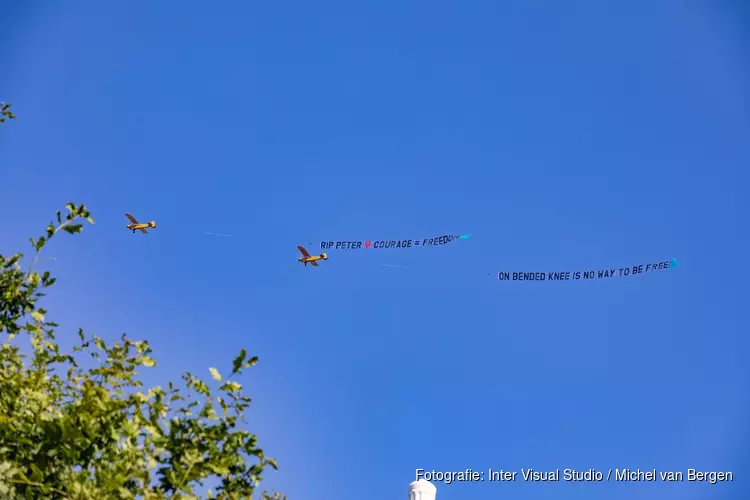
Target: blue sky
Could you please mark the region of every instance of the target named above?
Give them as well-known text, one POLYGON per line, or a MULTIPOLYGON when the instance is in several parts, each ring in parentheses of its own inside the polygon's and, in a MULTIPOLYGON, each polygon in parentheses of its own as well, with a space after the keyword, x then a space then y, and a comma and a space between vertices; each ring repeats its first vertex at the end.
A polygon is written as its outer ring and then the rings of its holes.
POLYGON ((152 341, 160 364, 147 377, 160 385, 188 370, 208 376, 208 366, 226 367, 242 345, 262 361, 244 380, 254 399, 250 423, 282 470, 267 476, 267 484, 302 500, 348 498, 355 489, 361 499, 403 498, 417 468, 442 470, 630 468, 735 472, 733 485, 481 483, 438 485, 438 500, 511 495, 514 499, 625 499, 746 498, 750 409, 746 300, 747 269, 736 265, 748 251, 746 228, 750 119, 747 12, 727 2, 571 2, 289 2, 141 2, 16 3, 3 11, 1 99, 14 103, 19 119, 2 127, 0 167, 0 252, 19 250, 69 200, 88 203, 98 223, 81 237, 56 240, 45 265, 60 277, 47 305, 71 335, 79 326, 111 339, 123 332, 152 341), (317 269, 298 265, 295 245, 324 240, 407 239, 473 232, 473 238, 441 247, 392 250, 329 251, 330 259, 317 269), (501 271, 569 271, 629 266, 677 257, 680 266, 665 272, 587 282, 500 282, 486 274, 501 271), (147 237, 125 231, 125 211, 159 224, 147 237))

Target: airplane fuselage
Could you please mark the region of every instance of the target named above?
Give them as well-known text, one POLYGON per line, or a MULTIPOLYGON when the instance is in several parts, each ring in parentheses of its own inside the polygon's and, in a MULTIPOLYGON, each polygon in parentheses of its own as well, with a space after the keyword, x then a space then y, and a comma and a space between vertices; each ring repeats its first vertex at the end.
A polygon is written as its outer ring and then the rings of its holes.
POLYGON ((309 262, 313 262, 324 259, 320 256, 312 256, 310 257, 302 257, 298 258, 298 260, 306 265, 309 262))
POLYGON ((139 230, 145 233, 147 232, 146 229, 152 229, 156 227, 155 220, 147 223, 139 223, 135 222, 126 226, 130 230, 134 233, 139 230))
POLYGON ((309 262, 315 262, 321 260, 327 260, 327 256, 321 255, 316 255, 318 256, 302 257, 298 258, 298 261, 304 264, 305 266, 309 262))

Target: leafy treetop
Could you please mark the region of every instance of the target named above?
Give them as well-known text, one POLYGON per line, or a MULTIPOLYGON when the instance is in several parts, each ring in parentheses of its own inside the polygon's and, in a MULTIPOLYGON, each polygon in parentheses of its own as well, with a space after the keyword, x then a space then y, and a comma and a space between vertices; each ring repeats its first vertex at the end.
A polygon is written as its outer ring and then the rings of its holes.
MULTIPOLYGON (((0 258, 0 347, 0 499, 50 500, 55 499, 95 500, 108 499, 199 499, 198 489, 207 481, 217 485, 205 498, 230 499, 252 499, 267 466, 275 469, 277 464, 258 447, 257 437, 240 427, 250 401, 236 380, 246 368, 256 365, 258 357, 248 357, 244 348, 234 360, 228 377, 224 378, 216 368, 209 368, 216 390, 192 373, 185 373, 179 388, 170 382, 167 389, 156 387, 145 390, 137 375, 141 369, 157 365, 148 342, 123 337, 110 345, 96 335, 87 338, 81 329, 73 351, 64 354, 54 336, 58 325, 47 320, 48 311, 37 305, 45 290, 56 282, 48 271, 40 275, 32 269, 42 249, 60 231, 75 234, 82 231, 81 221, 94 222, 85 206, 68 203, 65 217, 58 211, 57 220, 49 225, 44 236, 31 240, 35 257, 28 272, 21 269, 22 253, 0 258), (17 340, 29 338, 32 349, 20 349, 17 340), (87 369, 80 367, 83 356, 92 358, 87 369)), ((259 498, 281 500, 287 498, 281 494, 262 492, 259 498)))

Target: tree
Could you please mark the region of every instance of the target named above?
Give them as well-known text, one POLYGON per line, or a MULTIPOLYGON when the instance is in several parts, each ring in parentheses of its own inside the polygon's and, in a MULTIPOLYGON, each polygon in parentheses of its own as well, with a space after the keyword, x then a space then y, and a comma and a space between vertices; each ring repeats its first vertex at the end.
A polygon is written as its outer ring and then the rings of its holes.
MULTIPOLYGON (((170 382, 167 390, 156 386, 145 391, 138 377, 139 370, 157 365, 147 341, 133 341, 125 335, 110 345, 96 335, 87 338, 80 329, 72 352, 63 353, 54 335, 59 325, 47 320, 48 312, 37 304, 56 280, 47 272, 40 274, 32 269, 41 251, 58 232, 79 233, 85 220, 94 223, 86 206, 69 203, 65 217, 57 211, 57 223, 51 223, 42 237, 31 240, 35 258, 26 272, 21 267, 23 254, 0 258, 0 374, 0 499, 68 499, 89 500, 112 499, 198 499, 196 491, 206 480, 217 484, 215 495, 208 491, 206 498, 251 499, 267 467, 277 468, 274 459, 267 458, 257 444, 257 437, 240 427, 251 398, 242 395, 242 387, 235 379, 258 361, 243 349, 234 360, 227 378, 211 367, 214 389, 195 375, 185 372, 180 389, 170 382), (22 349, 16 341, 28 337, 32 348, 22 349)), ((286 499, 285 495, 262 492, 260 499, 286 499)))
POLYGON ((0 102, 0 123, 4 123, 6 119, 15 119, 16 117, 10 110, 11 104, 7 104, 1 101, 0 102))

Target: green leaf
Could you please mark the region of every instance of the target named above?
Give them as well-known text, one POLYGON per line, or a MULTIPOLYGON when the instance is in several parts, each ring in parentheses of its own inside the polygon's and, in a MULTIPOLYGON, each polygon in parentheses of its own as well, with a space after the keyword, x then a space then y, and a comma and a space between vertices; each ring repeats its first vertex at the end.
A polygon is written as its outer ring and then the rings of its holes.
POLYGON ((40 323, 44 322, 45 318, 43 314, 39 311, 35 311, 31 313, 31 317, 36 321, 40 323))
POLYGON ((38 241, 37 241, 35 245, 35 249, 38 253, 43 248, 46 242, 46 238, 44 237, 40 237, 38 241))
POLYGON ((221 390, 232 393, 241 391, 242 387, 239 383, 233 381, 229 381, 227 382, 221 386, 221 390))
POLYGON ((238 373, 242 368, 244 362, 247 355, 247 352, 245 348, 242 348, 239 354, 233 361, 233 368, 232 373, 238 373))
POLYGON ((219 381, 223 380, 222 379, 221 375, 217 369, 213 367, 210 367, 209 370, 213 379, 219 381))
POLYGON ((152 358, 148 356, 144 356, 140 358, 141 362, 142 365, 148 367, 152 367, 156 366, 156 361, 152 358))
POLYGON ((83 227, 82 224, 74 224, 70 225, 62 226, 62 229, 66 232, 70 234, 76 234, 81 232, 83 227))

